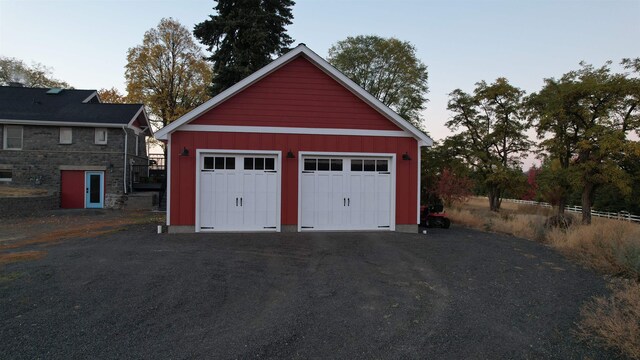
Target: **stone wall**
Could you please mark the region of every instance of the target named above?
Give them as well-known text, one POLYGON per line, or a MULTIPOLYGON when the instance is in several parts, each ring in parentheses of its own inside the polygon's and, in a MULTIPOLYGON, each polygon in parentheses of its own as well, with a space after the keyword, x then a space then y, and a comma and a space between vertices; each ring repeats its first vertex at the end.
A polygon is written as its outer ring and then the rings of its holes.
POLYGON ((11 185, 26 186, 46 189, 55 192, 60 192, 61 169, 75 169, 80 170, 84 167, 91 170, 105 170, 105 207, 118 208, 122 206, 124 200, 125 186, 130 190, 130 165, 135 164, 146 164, 146 149, 144 136, 139 136, 138 157, 135 153, 136 136, 133 130, 126 129, 128 141, 127 152, 127 165, 124 159, 124 132, 122 128, 107 128, 107 145, 95 145, 95 128, 83 127, 72 127, 72 144, 59 144, 59 126, 32 126, 24 125, 23 130, 23 145, 22 150, 3 150, 1 132, 0 136, 0 167, 12 168, 12 176, 11 185), (125 165, 127 172, 127 179, 125 183, 124 174, 125 165))

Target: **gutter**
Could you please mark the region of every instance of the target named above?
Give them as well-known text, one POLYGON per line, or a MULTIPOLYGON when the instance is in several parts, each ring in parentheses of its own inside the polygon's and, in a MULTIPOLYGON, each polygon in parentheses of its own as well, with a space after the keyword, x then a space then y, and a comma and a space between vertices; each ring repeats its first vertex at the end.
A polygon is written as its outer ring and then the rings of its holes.
POLYGON ((122 128, 125 134, 124 140, 125 138, 124 145, 124 154, 123 159, 124 157, 123 178, 123 188, 125 196, 127 193, 127 160, 128 140, 128 134, 126 131, 126 129, 124 125, 122 128))

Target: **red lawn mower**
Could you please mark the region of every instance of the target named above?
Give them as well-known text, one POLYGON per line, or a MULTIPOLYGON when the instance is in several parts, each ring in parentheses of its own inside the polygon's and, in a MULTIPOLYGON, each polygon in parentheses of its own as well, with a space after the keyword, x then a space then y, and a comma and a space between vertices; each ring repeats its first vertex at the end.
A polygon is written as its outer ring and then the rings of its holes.
POLYGON ((433 228, 438 227, 446 229, 450 228, 450 221, 447 217, 445 212, 443 211, 444 207, 442 203, 438 202, 439 203, 432 204, 425 206, 421 206, 420 209, 421 214, 420 215, 421 225, 425 226, 429 228, 433 228))

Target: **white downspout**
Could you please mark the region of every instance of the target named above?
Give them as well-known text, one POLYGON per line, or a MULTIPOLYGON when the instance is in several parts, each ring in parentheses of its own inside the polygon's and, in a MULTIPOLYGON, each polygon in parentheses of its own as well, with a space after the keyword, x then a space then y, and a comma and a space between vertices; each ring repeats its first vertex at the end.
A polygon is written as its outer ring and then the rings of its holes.
POLYGON ((127 192, 127 161, 128 141, 128 133, 126 132, 126 128, 123 126, 122 128, 125 134, 124 149, 124 157, 123 178, 123 185, 124 193, 126 196, 127 192))

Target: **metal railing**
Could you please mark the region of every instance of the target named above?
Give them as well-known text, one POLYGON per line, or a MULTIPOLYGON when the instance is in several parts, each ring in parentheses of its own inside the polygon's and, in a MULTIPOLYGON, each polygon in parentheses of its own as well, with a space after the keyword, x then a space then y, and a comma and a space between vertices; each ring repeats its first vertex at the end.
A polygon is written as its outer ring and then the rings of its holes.
MULTIPOLYGON (((600 217, 604 218, 621 220, 633 222, 640 223, 640 216, 632 214, 626 211, 614 212, 608 212, 593 210, 592 208, 591 215, 595 217, 600 217)), ((513 203, 531 205, 545 207, 550 208, 553 206, 551 204, 544 202, 539 202, 527 200, 509 199, 502 199, 502 201, 512 202, 513 203)), ((564 211, 575 213, 582 213, 582 206, 566 206, 564 211)))

